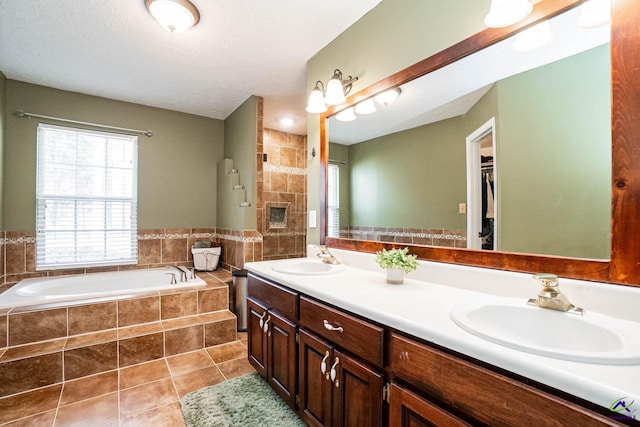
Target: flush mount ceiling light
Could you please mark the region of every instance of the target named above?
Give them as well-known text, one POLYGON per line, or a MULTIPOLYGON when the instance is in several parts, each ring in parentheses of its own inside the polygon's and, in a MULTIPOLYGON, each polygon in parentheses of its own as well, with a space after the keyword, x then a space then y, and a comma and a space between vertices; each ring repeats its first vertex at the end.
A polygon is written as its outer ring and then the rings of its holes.
POLYGON ((401 93, 401 88, 394 88, 385 91, 378 94, 374 97, 376 101, 382 105, 387 106, 393 102, 401 93))
POLYGON ((528 0, 492 0, 489 13, 485 17, 484 22, 486 26, 494 28, 504 27, 512 25, 527 17, 533 11, 533 4, 528 0))
POLYGON ((200 15, 198 10, 195 5, 188 0, 145 0, 145 5, 151 14, 158 22, 161 26, 171 32, 181 32, 194 26, 200 21, 200 15))
POLYGON ((324 91, 324 85, 321 81, 317 81, 314 88, 310 94, 306 111, 310 113, 324 113, 327 109, 327 105, 338 105, 346 102, 346 96, 350 91, 354 82, 358 80, 358 77, 348 76, 345 80, 341 71, 336 68, 332 77, 327 84, 325 94, 324 91))

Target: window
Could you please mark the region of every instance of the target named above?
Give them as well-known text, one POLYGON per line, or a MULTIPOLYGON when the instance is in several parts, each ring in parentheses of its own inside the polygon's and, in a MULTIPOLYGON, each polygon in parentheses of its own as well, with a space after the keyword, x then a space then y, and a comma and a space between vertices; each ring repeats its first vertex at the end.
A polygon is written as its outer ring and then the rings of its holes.
POLYGON ((335 164, 328 164, 328 177, 327 200, 327 235, 330 237, 339 237, 340 220, 339 209, 339 166, 335 164))
POLYGON ((137 263, 137 137, 132 136, 39 124, 37 133, 36 246, 36 270, 86 266, 128 264, 137 263))

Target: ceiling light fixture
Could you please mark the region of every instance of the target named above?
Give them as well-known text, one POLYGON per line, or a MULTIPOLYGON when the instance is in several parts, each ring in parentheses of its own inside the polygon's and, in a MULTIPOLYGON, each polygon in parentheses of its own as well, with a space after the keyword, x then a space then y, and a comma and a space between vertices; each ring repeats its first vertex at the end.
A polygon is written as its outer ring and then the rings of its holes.
POLYGON ((293 126, 296 122, 294 118, 290 117, 281 117, 279 121, 281 125, 288 127, 289 127, 293 126))
POLYGON ((484 23, 488 27, 496 28, 510 26, 526 18, 533 11, 533 4, 528 0, 492 0, 489 12, 484 19, 484 23))
POLYGON ((200 19, 200 15, 198 10, 195 5, 188 0, 145 0, 145 5, 151 14, 161 26, 171 32, 182 32, 196 25, 200 19))
POLYGON ((388 90, 387 90, 378 94, 374 97, 377 102, 385 106, 387 106, 393 102, 401 93, 401 88, 393 88, 388 90))
POLYGON ((310 113, 324 113, 327 109, 327 105, 338 105, 346 102, 346 95, 351 91, 353 83, 358 80, 358 77, 348 76, 345 80, 341 71, 336 68, 332 77, 327 84, 325 93, 323 93, 325 88, 322 81, 317 81, 314 88, 309 96, 306 111, 310 113))

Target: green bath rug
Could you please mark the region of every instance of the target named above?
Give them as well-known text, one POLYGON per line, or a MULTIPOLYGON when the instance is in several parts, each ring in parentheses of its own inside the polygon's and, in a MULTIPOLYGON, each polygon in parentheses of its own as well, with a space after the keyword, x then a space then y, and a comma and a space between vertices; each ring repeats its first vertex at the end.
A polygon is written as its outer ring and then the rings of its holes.
POLYGON ((216 385, 197 390, 186 395, 180 401, 185 422, 188 427, 230 427, 234 426, 289 427, 306 426, 288 406, 257 373, 251 373, 216 385))

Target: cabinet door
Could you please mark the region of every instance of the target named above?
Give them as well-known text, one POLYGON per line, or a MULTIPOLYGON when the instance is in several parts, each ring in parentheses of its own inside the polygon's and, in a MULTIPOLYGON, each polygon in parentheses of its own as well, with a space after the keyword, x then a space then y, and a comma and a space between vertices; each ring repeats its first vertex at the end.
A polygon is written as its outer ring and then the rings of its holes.
POLYGON ((263 329, 264 323, 267 319, 267 308, 262 305, 257 301, 250 298, 247 302, 247 321, 248 343, 248 358, 250 363, 262 377, 267 378, 267 335, 263 329))
POLYGON ((302 329, 298 332, 300 337, 299 348, 299 415, 308 426, 331 426, 331 402, 332 384, 329 377, 330 361, 332 350, 327 343, 311 335, 302 329))
POLYGON ((294 323, 279 315, 277 312, 269 311, 268 315, 271 319, 268 324, 268 333, 267 342, 268 354, 267 358, 268 370, 268 381, 271 386, 289 406, 295 409, 295 399, 297 387, 297 347, 295 335, 297 331, 297 327, 294 323))
POLYGON ((383 422, 382 404, 383 400, 383 374, 377 372, 370 366, 337 350, 334 350, 330 370, 330 377, 332 381, 333 395, 333 426, 382 426, 383 422))
POLYGON ((429 427, 442 426, 461 427, 470 425, 461 420, 416 394, 392 382, 389 400, 389 427, 429 427))

